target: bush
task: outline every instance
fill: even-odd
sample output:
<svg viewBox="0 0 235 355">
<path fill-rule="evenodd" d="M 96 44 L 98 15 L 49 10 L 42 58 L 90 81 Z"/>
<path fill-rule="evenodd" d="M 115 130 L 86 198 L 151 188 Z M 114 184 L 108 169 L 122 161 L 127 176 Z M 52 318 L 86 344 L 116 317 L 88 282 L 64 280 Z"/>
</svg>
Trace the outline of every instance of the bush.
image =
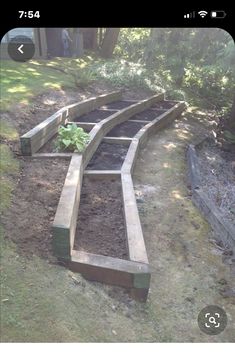
<svg viewBox="0 0 235 355">
<path fill-rule="evenodd" d="M 147 69 L 142 65 L 138 63 L 129 62 L 123 59 L 119 60 L 113 60 L 107 61 L 102 63 L 94 64 L 89 68 L 96 74 L 96 78 L 109 83 L 118 88 L 122 88 L 124 87 L 137 89 L 135 88 L 157 91 L 162 91 L 160 79 L 152 70 L 152 72 Z"/>
<path fill-rule="evenodd" d="M 194 93 L 199 96 L 204 97 L 214 105 L 216 109 L 221 109 L 226 106 L 229 107 L 232 101 L 235 87 L 235 85 L 232 71 L 226 70 L 223 69 L 214 65 L 200 67 L 192 64 L 189 64 L 185 70 L 185 73 L 183 81 L 183 86 L 190 89 Z"/>
<path fill-rule="evenodd" d="M 59 129 L 58 133 L 58 137 L 56 141 L 56 150 L 59 151 L 69 151 L 82 152 L 84 149 L 89 140 L 89 134 L 86 133 L 82 128 L 78 127 L 74 123 L 72 124 L 67 125 L 67 127 L 61 126 Z"/>
</svg>

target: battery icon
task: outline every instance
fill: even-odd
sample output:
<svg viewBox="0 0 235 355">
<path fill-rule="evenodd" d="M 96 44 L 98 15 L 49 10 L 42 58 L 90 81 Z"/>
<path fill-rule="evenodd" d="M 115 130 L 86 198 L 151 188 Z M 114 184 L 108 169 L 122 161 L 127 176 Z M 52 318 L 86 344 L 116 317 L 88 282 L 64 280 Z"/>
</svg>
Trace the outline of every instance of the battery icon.
<svg viewBox="0 0 235 355">
<path fill-rule="evenodd" d="M 211 12 L 210 14 L 211 18 L 224 18 L 226 15 L 225 11 L 221 10 L 217 10 L 215 11 L 211 11 Z"/>
</svg>

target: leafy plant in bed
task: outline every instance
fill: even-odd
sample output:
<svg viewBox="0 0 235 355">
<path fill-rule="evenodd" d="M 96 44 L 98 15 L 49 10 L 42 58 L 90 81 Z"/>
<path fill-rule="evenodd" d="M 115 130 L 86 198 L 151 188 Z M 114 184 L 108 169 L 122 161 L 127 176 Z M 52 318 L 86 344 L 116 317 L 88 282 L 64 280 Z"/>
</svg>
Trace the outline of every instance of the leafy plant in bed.
<svg viewBox="0 0 235 355">
<path fill-rule="evenodd" d="M 62 126 L 59 128 L 58 135 L 57 139 L 55 143 L 56 151 L 78 152 L 81 153 L 89 142 L 89 134 L 85 132 L 83 128 L 79 127 L 77 127 L 74 123 L 66 126 L 66 127 Z"/>
</svg>

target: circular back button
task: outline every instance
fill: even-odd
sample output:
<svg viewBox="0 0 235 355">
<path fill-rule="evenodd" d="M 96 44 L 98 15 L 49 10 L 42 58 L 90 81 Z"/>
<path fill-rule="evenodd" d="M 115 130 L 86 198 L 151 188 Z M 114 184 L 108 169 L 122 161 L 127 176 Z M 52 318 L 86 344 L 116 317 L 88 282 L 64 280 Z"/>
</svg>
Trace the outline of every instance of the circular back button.
<svg viewBox="0 0 235 355">
<path fill-rule="evenodd" d="M 20 62 L 25 62 L 29 60 L 34 56 L 35 50 L 35 46 L 33 42 L 29 37 L 25 36 L 14 36 L 10 41 L 8 45 L 8 53 L 11 58 L 15 61 Z"/>
</svg>

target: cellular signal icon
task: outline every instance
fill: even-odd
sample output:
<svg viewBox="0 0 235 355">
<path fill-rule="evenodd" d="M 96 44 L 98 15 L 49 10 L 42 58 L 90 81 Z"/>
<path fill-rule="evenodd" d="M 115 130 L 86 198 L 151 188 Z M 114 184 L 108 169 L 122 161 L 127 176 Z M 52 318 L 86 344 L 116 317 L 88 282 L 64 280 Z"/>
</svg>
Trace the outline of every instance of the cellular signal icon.
<svg viewBox="0 0 235 355">
<path fill-rule="evenodd" d="M 184 13 L 184 18 L 195 18 L 195 11 L 193 11 L 193 12 L 185 14 Z"/>
<path fill-rule="evenodd" d="M 207 11 L 201 10 L 203 11 L 199 11 L 198 14 L 201 15 L 199 16 L 203 18 L 209 13 Z"/>
</svg>

